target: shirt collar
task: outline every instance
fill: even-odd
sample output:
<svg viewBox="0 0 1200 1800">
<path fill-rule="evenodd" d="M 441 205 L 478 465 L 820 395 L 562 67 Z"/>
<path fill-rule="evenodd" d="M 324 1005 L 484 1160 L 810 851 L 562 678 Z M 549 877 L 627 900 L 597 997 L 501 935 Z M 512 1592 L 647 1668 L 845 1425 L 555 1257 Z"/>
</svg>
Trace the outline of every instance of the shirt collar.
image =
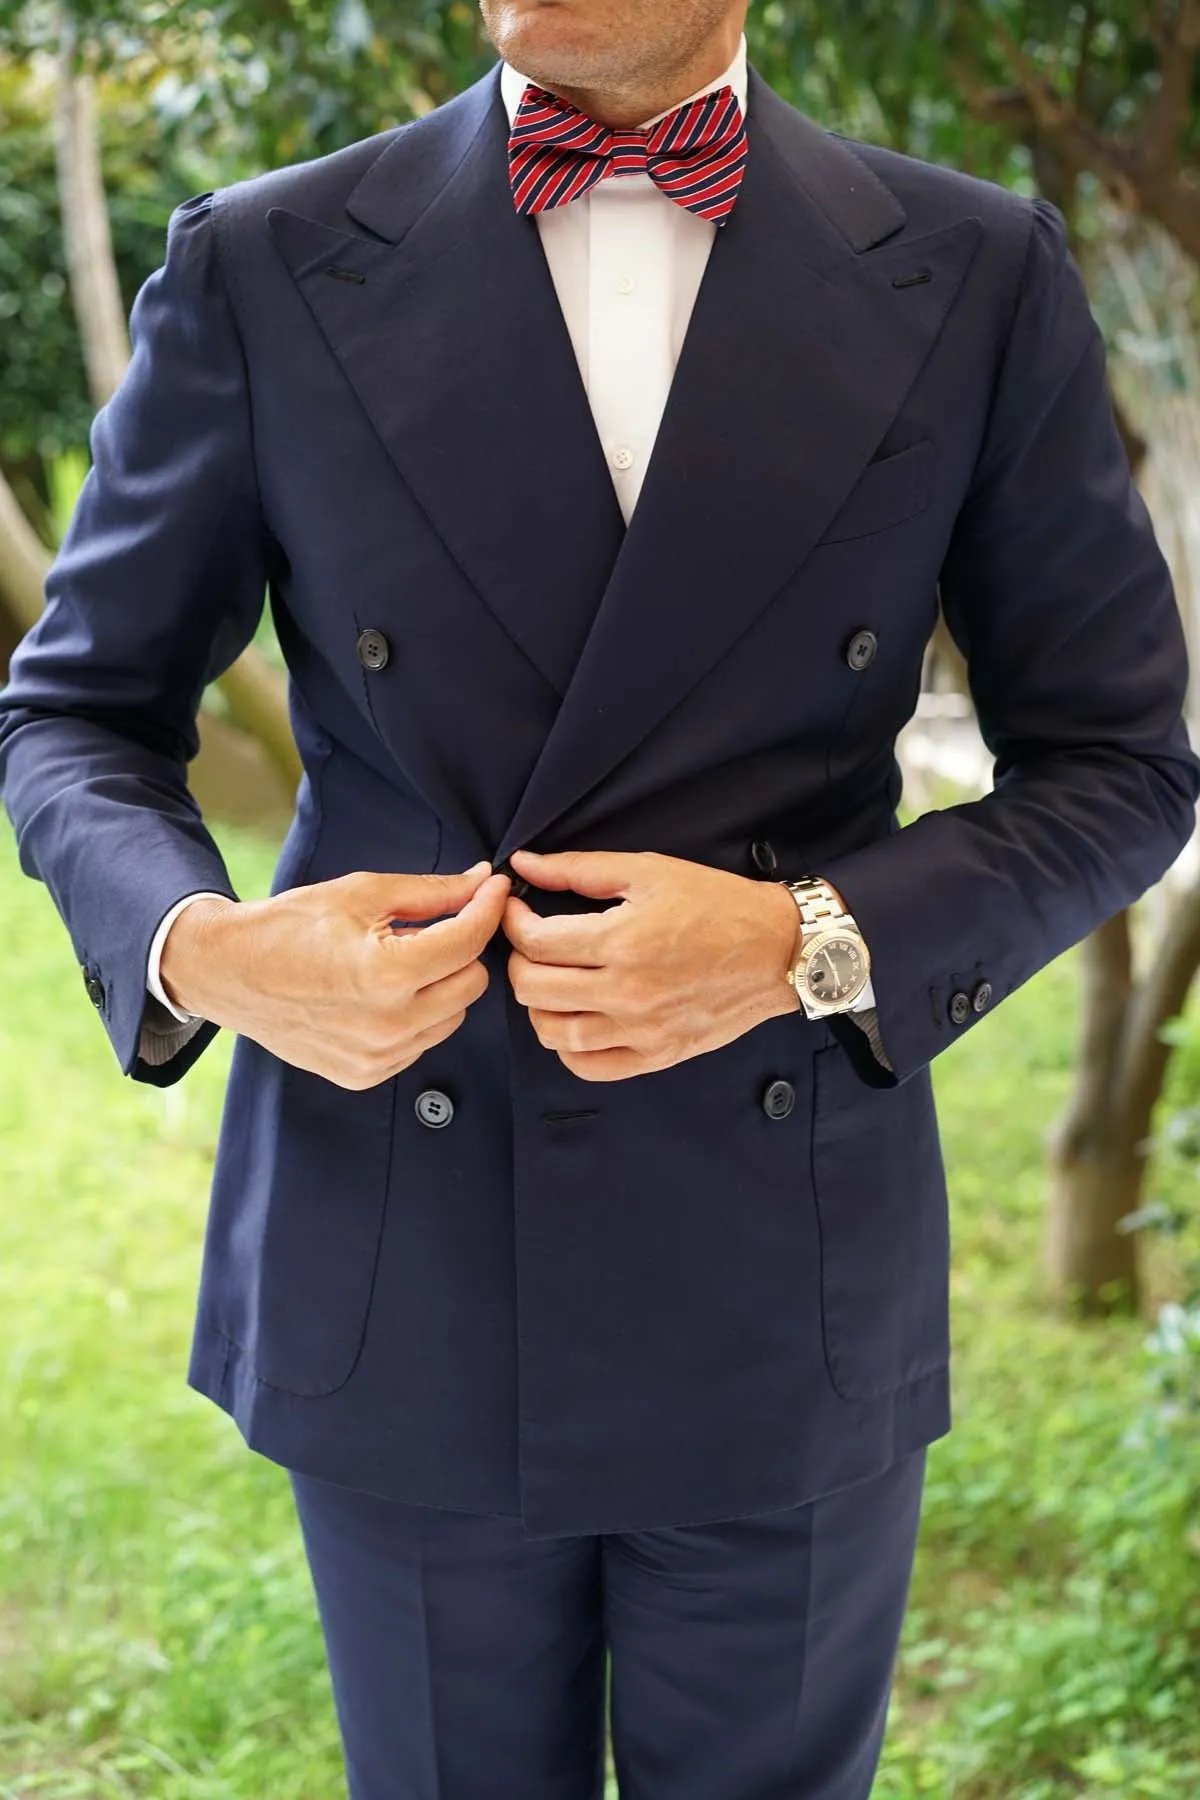
<svg viewBox="0 0 1200 1800">
<path fill-rule="evenodd" d="M 733 62 L 723 74 L 696 92 L 683 98 L 675 105 L 684 105 L 726 86 L 732 87 L 744 115 L 747 107 L 748 80 L 747 63 L 747 40 L 743 33 Z M 501 90 L 511 125 L 514 121 L 526 88 L 531 80 L 506 62 L 501 69 Z M 676 108 L 672 106 L 641 125 L 638 129 L 647 129 Z"/>
</svg>

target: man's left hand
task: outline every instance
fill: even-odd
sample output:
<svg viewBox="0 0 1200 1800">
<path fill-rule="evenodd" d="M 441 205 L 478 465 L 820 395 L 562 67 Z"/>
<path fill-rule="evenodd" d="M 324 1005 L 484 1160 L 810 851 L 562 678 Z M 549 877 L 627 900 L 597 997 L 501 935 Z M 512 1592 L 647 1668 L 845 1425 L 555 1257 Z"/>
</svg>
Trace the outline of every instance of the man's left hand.
<svg viewBox="0 0 1200 1800">
<path fill-rule="evenodd" d="M 550 856 L 516 850 L 510 859 L 513 871 L 536 888 L 622 902 L 599 912 L 542 918 L 523 901 L 510 896 L 501 925 L 514 948 L 508 966 L 515 998 L 528 1009 L 536 1035 L 573 1073 L 589 1081 L 615 1081 L 664 1069 L 731 1042 L 768 1018 L 800 1010 L 800 1000 L 785 978 L 799 937 L 799 917 L 792 896 L 782 887 L 656 853 L 569 852 Z"/>
</svg>

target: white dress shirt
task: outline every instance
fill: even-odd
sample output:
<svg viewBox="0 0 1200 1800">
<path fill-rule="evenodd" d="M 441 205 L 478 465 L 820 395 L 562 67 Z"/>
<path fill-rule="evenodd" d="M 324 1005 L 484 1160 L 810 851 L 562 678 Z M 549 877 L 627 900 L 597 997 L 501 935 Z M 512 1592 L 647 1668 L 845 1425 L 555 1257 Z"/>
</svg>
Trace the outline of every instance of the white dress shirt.
<svg viewBox="0 0 1200 1800">
<path fill-rule="evenodd" d="M 627 524 L 637 504 L 703 276 L 719 227 L 664 196 L 647 173 L 604 179 L 577 200 L 536 216 L 536 223 L 622 512 Z M 172 1005 L 161 986 L 159 963 L 165 938 L 180 911 L 201 895 L 184 898 L 164 917 L 150 949 L 148 990 L 183 1025 L 193 1020 Z M 677 103 L 681 105 L 731 85 L 744 112 L 747 106 L 747 45 L 743 35 L 733 63 L 719 78 Z M 501 94 L 512 124 L 529 80 L 507 63 L 501 69 Z M 875 1004 L 870 986 L 858 1004 L 864 1009 Z M 667 114 L 642 122 L 644 130 Z"/>
<path fill-rule="evenodd" d="M 626 523 L 631 519 L 642 485 L 718 226 L 668 199 L 646 173 L 603 180 L 577 201 L 535 216 L 541 241 Z M 722 76 L 677 104 L 686 104 L 722 87 L 731 85 L 744 112 L 747 100 L 747 54 L 744 36 L 732 65 Z M 501 70 L 501 93 L 512 123 L 528 82 L 507 63 Z M 646 129 L 667 115 L 664 111 L 638 128 Z"/>
</svg>

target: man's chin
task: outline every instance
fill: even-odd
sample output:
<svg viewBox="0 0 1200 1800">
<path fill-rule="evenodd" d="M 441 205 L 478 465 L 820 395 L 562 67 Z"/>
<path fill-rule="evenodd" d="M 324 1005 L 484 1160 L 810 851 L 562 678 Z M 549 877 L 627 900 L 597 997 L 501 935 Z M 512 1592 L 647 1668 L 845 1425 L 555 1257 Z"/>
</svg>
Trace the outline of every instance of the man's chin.
<svg viewBox="0 0 1200 1800">
<path fill-rule="evenodd" d="M 525 16 L 504 34 L 496 48 L 503 59 L 538 83 L 548 86 L 587 88 L 602 84 L 611 71 L 606 69 L 604 57 L 576 20 L 554 17 L 557 9 L 548 8 L 543 12 Z"/>
</svg>

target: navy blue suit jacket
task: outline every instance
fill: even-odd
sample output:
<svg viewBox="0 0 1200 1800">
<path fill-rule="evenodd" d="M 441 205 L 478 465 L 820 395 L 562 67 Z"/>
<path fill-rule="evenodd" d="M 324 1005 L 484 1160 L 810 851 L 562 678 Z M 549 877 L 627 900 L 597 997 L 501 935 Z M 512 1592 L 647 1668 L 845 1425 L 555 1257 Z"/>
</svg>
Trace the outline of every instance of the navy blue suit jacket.
<svg viewBox="0 0 1200 1800">
<path fill-rule="evenodd" d="M 430 873 L 530 848 L 654 850 L 753 876 L 753 842 L 771 842 L 782 878 L 820 871 L 844 893 L 872 948 L 888 1077 L 853 1026 L 782 1016 L 685 1065 L 620 1084 L 586 1084 L 543 1047 L 508 989 L 503 936 L 487 952 L 494 981 L 456 1036 L 377 1090 L 349 1093 L 238 1040 L 219 1145 L 189 1381 L 234 1415 L 251 1446 L 302 1471 L 440 1507 L 524 1515 L 535 1534 L 645 1527 L 782 1509 L 874 1472 L 948 1428 L 947 1203 L 928 1065 L 982 1016 L 954 996 L 1003 997 L 1158 879 L 1190 835 L 1200 781 L 1181 716 L 1187 664 L 1176 601 L 1109 410 L 1103 348 L 1057 211 L 983 182 L 825 133 L 751 76 L 749 169 L 736 213 L 716 241 L 638 508 L 626 532 L 533 220 L 517 217 L 506 186 L 506 121 L 495 72 L 436 113 L 333 154 L 190 199 L 171 215 L 165 261 L 136 296 L 132 368 L 92 432 L 94 466 L 49 580 L 46 614 L 18 651 L 0 715 L 0 769 L 25 868 L 51 888 L 124 1071 L 143 1081 L 178 1080 L 212 1038 L 211 1027 L 162 1069 L 139 1059 L 148 943 L 171 903 L 198 887 L 234 891 L 185 785 L 201 690 L 249 641 L 270 590 L 305 773 L 276 888 L 366 869 Z M 998 768 L 994 793 L 898 829 L 895 737 L 912 713 L 940 591 Z M 453 1124 L 429 1130 L 413 1108 L 431 1087 L 453 1100 Z M 364 668 L 355 646 L 368 626 L 389 640 L 387 667 Z M 780 1079 L 797 1095 L 786 1117 L 770 1117 L 762 1097 Z M 846 648 L 865 629 L 879 641 L 868 667 Z"/>
</svg>

